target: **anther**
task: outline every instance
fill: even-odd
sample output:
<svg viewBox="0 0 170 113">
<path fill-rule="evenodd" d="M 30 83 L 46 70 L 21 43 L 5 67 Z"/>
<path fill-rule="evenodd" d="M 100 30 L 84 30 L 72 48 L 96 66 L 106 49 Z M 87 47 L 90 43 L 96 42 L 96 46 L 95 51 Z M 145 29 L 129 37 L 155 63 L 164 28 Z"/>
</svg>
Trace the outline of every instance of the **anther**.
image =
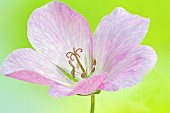
<svg viewBox="0 0 170 113">
<path fill-rule="evenodd" d="M 83 78 L 85 78 L 86 74 L 84 73 L 82 73 L 81 76 Z"/>
<path fill-rule="evenodd" d="M 69 63 L 71 67 L 75 67 L 71 61 L 70 59 L 69 62 Z"/>
<path fill-rule="evenodd" d="M 91 72 L 92 73 L 94 73 L 95 69 L 95 67 L 92 67 Z"/>
<path fill-rule="evenodd" d="M 74 66 L 71 72 L 71 74 L 74 78 L 75 76 L 75 68 Z"/>
<path fill-rule="evenodd" d="M 92 60 L 92 66 L 95 66 L 96 64 L 96 59 L 94 57 Z"/>
</svg>

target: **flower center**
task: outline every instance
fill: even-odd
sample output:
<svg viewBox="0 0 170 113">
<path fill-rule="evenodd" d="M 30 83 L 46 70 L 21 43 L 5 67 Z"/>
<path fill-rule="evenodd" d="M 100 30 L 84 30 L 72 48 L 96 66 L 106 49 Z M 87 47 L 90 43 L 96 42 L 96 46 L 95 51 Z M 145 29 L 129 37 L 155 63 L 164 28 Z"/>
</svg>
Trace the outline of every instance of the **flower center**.
<svg viewBox="0 0 170 113">
<path fill-rule="evenodd" d="M 69 63 L 72 68 L 71 74 L 75 79 L 75 73 L 77 73 L 81 74 L 82 79 L 83 78 L 87 78 L 88 77 L 87 74 L 87 67 L 85 71 L 85 69 L 81 63 L 79 59 L 80 58 L 80 54 L 79 56 L 78 52 L 83 52 L 83 49 L 82 48 L 78 48 L 78 49 L 73 48 L 73 52 L 68 52 L 66 55 L 66 57 L 70 59 L 69 62 Z M 92 60 L 91 71 L 92 74 L 95 70 L 96 61 L 94 57 Z M 75 66 L 74 66 L 73 62 L 75 57 L 77 65 L 79 67 L 80 67 L 82 72 L 78 71 L 80 70 Z"/>
</svg>

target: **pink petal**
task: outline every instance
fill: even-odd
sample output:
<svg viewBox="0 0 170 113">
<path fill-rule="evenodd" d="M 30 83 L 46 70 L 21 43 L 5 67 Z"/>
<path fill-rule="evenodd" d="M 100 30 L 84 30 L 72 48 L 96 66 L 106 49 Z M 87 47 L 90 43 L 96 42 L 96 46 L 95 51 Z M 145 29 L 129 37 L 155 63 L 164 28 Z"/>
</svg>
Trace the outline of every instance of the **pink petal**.
<svg viewBox="0 0 170 113">
<path fill-rule="evenodd" d="M 91 77 L 91 78 L 83 80 L 79 82 L 78 83 L 74 88 L 73 91 L 68 95 L 73 95 L 77 94 L 86 95 L 90 94 L 96 91 L 101 84 L 106 78 L 108 75 L 108 73 L 105 73 L 100 75 L 94 76 Z"/>
<path fill-rule="evenodd" d="M 55 97 L 58 98 L 64 96 L 70 96 L 78 94 L 84 95 L 88 95 L 96 91 L 102 83 L 105 80 L 108 75 L 109 74 L 105 73 L 101 75 L 92 76 L 91 78 L 85 79 L 77 83 L 75 87 L 73 88 L 68 87 L 57 83 L 53 84 L 50 89 L 49 92 L 50 95 Z"/>
<path fill-rule="evenodd" d="M 110 91 L 114 91 L 118 90 L 117 85 L 116 87 L 113 83 L 112 85 L 112 82 L 103 82 L 99 87 L 100 90 Z"/>
<path fill-rule="evenodd" d="M 97 74 L 105 72 L 109 72 L 116 67 L 116 66 L 118 62 L 119 61 L 128 55 L 128 54 L 134 47 L 138 46 L 145 36 L 148 30 L 148 28 L 150 20 L 139 16 L 128 13 L 128 12 L 121 8 L 116 8 L 112 13 L 104 17 L 101 21 L 96 30 L 94 34 L 94 58 L 96 58 L 97 62 L 97 64 L 95 74 Z M 100 52 L 99 50 L 100 48 Z"/>
<path fill-rule="evenodd" d="M 48 59 L 42 56 L 42 55 L 35 51 L 31 49 L 18 49 L 10 54 L 6 59 L 3 64 L 1 70 L 2 74 L 6 75 L 6 76 L 29 82 L 37 84 L 46 85 L 50 85 L 52 81 L 54 81 L 65 84 L 65 83 L 69 83 L 70 81 L 66 79 L 60 74 L 59 74 L 55 65 L 51 63 Z"/>
<path fill-rule="evenodd" d="M 25 70 L 21 70 L 23 71 L 17 71 L 6 75 L 6 76 L 20 80 L 36 84 L 45 85 L 49 86 L 50 85 L 54 82 L 54 81 L 43 76 L 38 73 Z"/>
<path fill-rule="evenodd" d="M 117 70 L 112 70 L 110 73 L 110 74 L 106 80 L 102 85 L 101 83 L 100 89 L 109 91 L 113 91 L 125 88 L 130 87 L 134 85 L 135 85 L 141 81 L 146 73 L 152 69 L 155 65 L 157 60 L 157 56 L 155 52 L 151 47 L 145 46 L 139 46 L 132 52 L 128 54 L 128 56 L 121 61 L 120 62 L 118 66 L 117 64 Z"/>
<path fill-rule="evenodd" d="M 73 89 L 63 85 L 57 83 L 53 83 L 55 84 L 52 84 L 49 90 L 49 95 L 54 96 L 52 97 L 59 98 L 64 96 L 68 96 L 69 94 L 69 92 L 70 94 Z"/>
<path fill-rule="evenodd" d="M 29 20 L 28 25 L 28 34 L 29 40 L 33 47 L 44 55 L 48 57 L 50 61 L 54 63 L 67 70 L 71 71 L 72 68 L 70 66 L 68 62 L 69 59 L 65 56 L 67 52 L 72 52 L 74 47 L 75 47 L 75 49 L 81 48 L 84 50 L 83 51 L 80 55 L 81 62 L 82 62 L 84 67 L 89 65 L 90 66 L 89 62 L 89 58 L 92 51 L 92 34 L 87 22 L 83 16 L 73 10 L 63 3 L 56 1 L 47 4 L 35 10 L 32 14 Z"/>
</svg>

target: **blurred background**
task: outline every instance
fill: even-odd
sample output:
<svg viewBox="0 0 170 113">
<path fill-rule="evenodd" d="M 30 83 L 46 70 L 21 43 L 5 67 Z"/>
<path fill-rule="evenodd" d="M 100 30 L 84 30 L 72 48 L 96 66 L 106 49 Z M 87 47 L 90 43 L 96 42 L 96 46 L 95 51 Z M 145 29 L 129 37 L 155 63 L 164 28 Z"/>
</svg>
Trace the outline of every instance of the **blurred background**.
<svg viewBox="0 0 170 113">
<path fill-rule="evenodd" d="M 141 16 L 151 18 L 151 24 L 147 35 L 142 44 L 152 46 L 156 50 L 158 57 L 158 61 L 156 66 L 153 71 L 146 76 L 143 82 L 131 88 L 126 89 L 114 92 L 106 92 L 102 91 L 101 94 L 96 96 L 96 113 L 166 113 L 170 112 L 170 30 L 170 13 L 169 0 L 102 0 L 61 0 L 81 14 L 87 19 L 92 30 L 94 32 L 96 28 L 102 17 L 110 13 L 114 8 L 118 7 L 122 7 L 132 13 L 141 15 Z M 0 76 L 0 113 L 89 113 L 90 105 L 90 97 L 82 97 L 78 96 L 66 97 L 58 99 L 48 96 L 48 87 L 37 85 L 32 84 L 2 76 Z M 52 0 L 0 0 L 0 66 L 8 54 L 14 50 L 18 48 L 30 48 L 31 46 L 28 41 L 27 36 L 27 22 L 30 15 L 32 11 L 41 6 L 51 1 Z"/>
</svg>

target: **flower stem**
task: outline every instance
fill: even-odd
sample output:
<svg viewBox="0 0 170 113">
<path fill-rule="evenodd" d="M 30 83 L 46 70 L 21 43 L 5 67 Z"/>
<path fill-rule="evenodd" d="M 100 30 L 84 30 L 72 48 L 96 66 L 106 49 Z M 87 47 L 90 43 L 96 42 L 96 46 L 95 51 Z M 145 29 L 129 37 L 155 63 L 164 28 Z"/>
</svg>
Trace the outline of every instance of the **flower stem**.
<svg viewBox="0 0 170 113">
<path fill-rule="evenodd" d="M 94 113 L 95 103 L 95 94 L 91 94 L 91 108 L 90 113 Z"/>
</svg>

